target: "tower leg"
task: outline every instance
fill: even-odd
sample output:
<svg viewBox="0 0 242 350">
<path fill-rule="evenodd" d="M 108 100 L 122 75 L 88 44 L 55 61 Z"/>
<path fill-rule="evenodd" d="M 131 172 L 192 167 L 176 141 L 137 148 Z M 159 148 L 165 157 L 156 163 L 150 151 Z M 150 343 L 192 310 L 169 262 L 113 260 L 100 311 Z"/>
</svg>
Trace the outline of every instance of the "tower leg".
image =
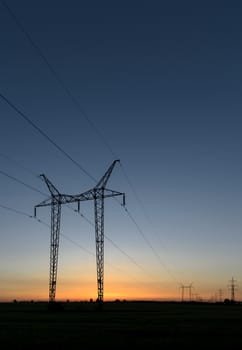
<svg viewBox="0 0 242 350">
<path fill-rule="evenodd" d="M 103 190 L 98 190 L 98 194 L 94 199 L 95 221 L 95 227 L 96 249 L 96 253 L 97 275 L 97 279 L 98 297 L 98 301 L 101 305 L 103 301 L 103 295 L 104 273 L 104 201 Z"/>
<path fill-rule="evenodd" d="M 51 230 L 50 251 L 50 268 L 49 289 L 49 302 L 54 302 L 55 300 L 56 288 L 57 277 L 58 255 L 59 246 L 60 228 L 61 208 L 61 204 L 55 201 L 53 201 L 51 205 Z"/>
</svg>

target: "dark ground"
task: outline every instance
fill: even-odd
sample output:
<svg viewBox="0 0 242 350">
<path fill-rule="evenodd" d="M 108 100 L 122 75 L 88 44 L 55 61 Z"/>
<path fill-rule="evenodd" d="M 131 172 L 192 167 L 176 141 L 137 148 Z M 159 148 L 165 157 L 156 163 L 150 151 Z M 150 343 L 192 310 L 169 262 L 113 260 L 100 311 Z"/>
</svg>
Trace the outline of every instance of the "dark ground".
<svg viewBox="0 0 242 350">
<path fill-rule="evenodd" d="M 146 302 L 105 302 L 102 311 L 98 311 L 96 303 L 82 302 L 61 304 L 62 308 L 54 310 L 48 310 L 48 303 L 41 303 L 19 302 L 17 303 L 0 303 L 0 349 L 29 349 L 33 350 L 40 349 L 128 349 L 132 348 L 145 349 L 171 349 L 175 346 L 184 346 L 188 349 L 196 348 L 219 349 L 242 349 L 242 304 L 223 304 Z"/>
</svg>

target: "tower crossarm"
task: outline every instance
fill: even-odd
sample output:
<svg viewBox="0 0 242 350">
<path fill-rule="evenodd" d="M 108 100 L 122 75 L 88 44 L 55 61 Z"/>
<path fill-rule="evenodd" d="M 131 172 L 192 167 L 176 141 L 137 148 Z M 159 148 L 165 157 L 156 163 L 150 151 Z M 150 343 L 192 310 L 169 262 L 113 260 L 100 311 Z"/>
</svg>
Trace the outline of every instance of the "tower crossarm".
<svg viewBox="0 0 242 350">
<path fill-rule="evenodd" d="M 36 208 L 41 207 L 50 206 L 53 204 L 58 204 L 60 205 L 69 203 L 78 202 L 78 200 L 77 196 L 67 195 L 60 194 L 56 195 L 53 195 L 40 203 L 34 207 L 36 213 Z"/>
<path fill-rule="evenodd" d="M 34 208 L 47 206 L 51 205 L 52 201 L 52 197 L 50 197 L 48 198 L 37 205 L 36 204 Z"/>
<path fill-rule="evenodd" d="M 102 197 L 104 198 L 118 196 L 123 196 L 123 205 L 125 202 L 124 197 L 125 199 L 125 194 L 120 192 L 109 189 L 104 189 L 104 191 L 101 187 L 101 189 L 96 188 L 95 191 L 95 197 L 97 198 Z"/>
<path fill-rule="evenodd" d="M 73 202 L 78 202 L 78 212 L 80 209 L 80 203 L 81 201 L 94 200 L 104 198 L 119 196 L 123 196 L 123 200 L 122 204 L 124 207 L 125 203 L 125 194 L 120 192 L 109 189 L 98 188 L 94 188 L 78 196 L 78 195 L 73 198 Z M 72 202 L 71 200 L 69 203 Z"/>
<path fill-rule="evenodd" d="M 94 198 L 94 193 L 95 193 L 94 189 L 90 189 L 90 190 L 84 192 L 84 193 L 73 196 L 73 197 L 70 202 L 78 202 L 82 201 L 93 200 Z"/>
</svg>

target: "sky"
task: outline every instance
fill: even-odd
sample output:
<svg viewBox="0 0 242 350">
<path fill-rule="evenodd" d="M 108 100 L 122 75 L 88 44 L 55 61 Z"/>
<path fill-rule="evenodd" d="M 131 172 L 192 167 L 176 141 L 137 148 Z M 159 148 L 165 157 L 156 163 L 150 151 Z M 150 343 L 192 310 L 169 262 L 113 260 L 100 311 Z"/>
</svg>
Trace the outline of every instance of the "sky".
<svg viewBox="0 0 242 350">
<path fill-rule="evenodd" d="M 39 175 L 44 174 L 62 194 L 78 194 L 93 188 L 114 160 L 118 159 L 106 187 L 126 195 L 126 207 L 121 207 L 121 197 L 105 199 L 104 234 L 104 300 L 124 299 L 181 300 L 182 287 L 191 286 L 193 300 L 217 300 L 231 297 L 231 280 L 235 279 L 235 299 L 242 300 L 242 215 L 241 113 L 242 73 L 242 37 L 241 2 L 236 0 L 224 1 L 133 1 L 21 0 L 0 0 L 0 121 L 0 181 L 0 300 L 48 300 L 50 245 L 50 207 L 37 208 L 37 219 L 33 218 L 34 207 L 49 196 L 48 188 Z M 76 211 L 76 204 L 62 205 L 56 300 L 88 300 L 97 298 L 95 247 L 94 202 L 81 202 L 80 215 Z M 188 299 L 189 288 L 185 288 L 185 298 Z"/>
</svg>

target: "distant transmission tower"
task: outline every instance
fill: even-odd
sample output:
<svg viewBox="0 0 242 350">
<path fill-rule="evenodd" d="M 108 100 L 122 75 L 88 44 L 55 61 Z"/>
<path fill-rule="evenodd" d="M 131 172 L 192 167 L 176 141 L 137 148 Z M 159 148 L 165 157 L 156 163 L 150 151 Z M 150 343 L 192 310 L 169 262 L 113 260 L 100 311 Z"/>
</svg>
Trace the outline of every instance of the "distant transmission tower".
<svg viewBox="0 0 242 350">
<path fill-rule="evenodd" d="M 191 303 L 192 297 L 192 293 L 191 291 L 192 287 L 192 283 L 189 285 L 183 285 L 182 283 L 180 288 L 182 289 L 182 298 L 181 300 L 183 303 L 184 299 L 184 290 L 187 289 L 189 290 L 189 300 Z"/>
<path fill-rule="evenodd" d="M 219 289 L 218 292 L 219 298 L 219 302 L 223 302 L 222 301 L 223 292 L 222 289 Z"/>
<path fill-rule="evenodd" d="M 234 302 L 235 300 L 235 290 L 237 287 L 236 282 L 235 284 L 236 280 L 232 277 L 232 280 L 231 278 L 229 288 L 231 292 L 231 302 Z"/>
</svg>

